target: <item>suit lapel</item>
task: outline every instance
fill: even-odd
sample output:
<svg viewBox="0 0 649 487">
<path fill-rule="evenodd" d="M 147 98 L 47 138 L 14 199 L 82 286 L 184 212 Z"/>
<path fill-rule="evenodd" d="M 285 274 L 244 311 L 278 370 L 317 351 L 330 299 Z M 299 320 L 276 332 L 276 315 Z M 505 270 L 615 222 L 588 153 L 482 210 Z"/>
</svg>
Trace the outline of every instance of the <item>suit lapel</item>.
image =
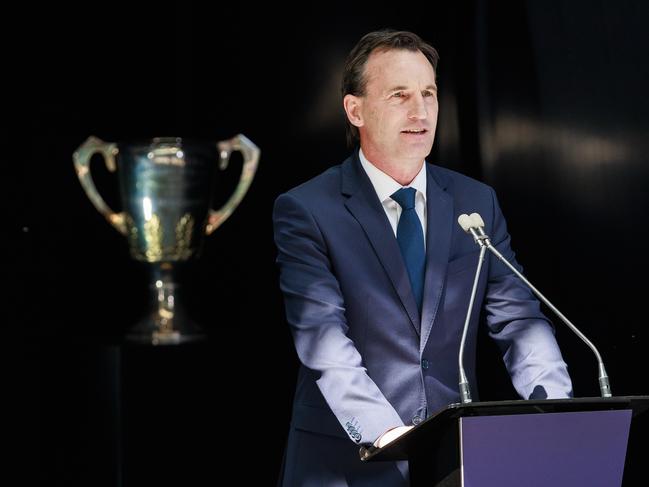
<svg viewBox="0 0 649 487">
<path fill-rule="evenodd" d="M 343 162 L 342 171 L 342 193 L 350 196 L 344 203 L 345 205 L 362 227 L 387 274 L 405 309 L 415 329 L 419 332 L 420 317 L 415 299 L 412 293 L 407 271 L 395 237 L 382 205 L 368 177 L 363 170 L 356 154 Z"/>
<path fill-rule="evenodd" d="M 439 172 L 435 173 L 432 167 L 427 164 L 427 220 L 426 253 L 426 266 L 423 303 L 422 308 L 421 335 L 420 348 L 423 349 L 430 334 L 443 292 L 449 255 L 452 232 L 454 209 L 452 198 L 445 189 L 448 182 Z"/>
</svg>

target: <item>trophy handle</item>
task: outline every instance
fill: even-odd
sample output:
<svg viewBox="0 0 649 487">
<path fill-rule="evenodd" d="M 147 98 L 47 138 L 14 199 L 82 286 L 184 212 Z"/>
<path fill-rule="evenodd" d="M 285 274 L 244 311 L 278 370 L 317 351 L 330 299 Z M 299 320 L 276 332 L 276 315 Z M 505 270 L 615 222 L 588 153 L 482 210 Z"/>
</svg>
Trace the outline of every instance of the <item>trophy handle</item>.
<svg viewBox="0 0 649 487">
<path fill-rule="evenodd" d="M 114 212 L 105 202 L 97 190 L 91 176 L 90 167 L 90 161 L 92 156 L 97 153 L 101 154 L 109 171 L 114 173 L 116 169 L 115 157 L 118 152 L 117 143 L 108 143 L 94 136 L 90 136 L 86 140 L 73 154 L 73 160 L 76 172 L 82 186 L 91 202 L 100 213 L 123 235 L 128 235 L 124 221 L 124 214 Z"/>
<path fill-rule="evenodd" d="M 239 204 L 247 192 L 256 172 L 257 167 L 260 154 L 260 150 L 255 144 L 242 134 L 239 134 L 231 139 L 217 143 L 219 153 L 219 169 L 223 170 L 227 168 L 232 151 L 241 151 L 244 160 L 241 175 L 236 189 L 226 203 L 218 210 L 209 210 L 207 222 L 205 229 L 205 234 L 209 235 L 225 221 Z"/>
</svg>

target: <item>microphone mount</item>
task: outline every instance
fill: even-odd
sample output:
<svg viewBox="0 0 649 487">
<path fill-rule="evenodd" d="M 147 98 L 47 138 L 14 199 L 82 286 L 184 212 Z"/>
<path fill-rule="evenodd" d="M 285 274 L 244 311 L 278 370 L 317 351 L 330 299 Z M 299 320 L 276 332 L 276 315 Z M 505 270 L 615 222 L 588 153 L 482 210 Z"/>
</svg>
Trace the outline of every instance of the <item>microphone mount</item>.
<svg viewBox="0 0 649 487">
<path fill-rule="evenodd" d="M 472 235 L 477 244 L 481 247 L 480 262 L 474 283 L 474 287 L 470 304 L 470 308 L 472 307 L 473 299 L 479 271 L 482 261 L 483 254 L 485 249 L 489 250 L 529 287 L 534 294 L 545 304 L 592 350 L 596 357 L 598 364 L 598 380 L 601 397 L 612 397 L 610 382 L 600 353 L 591 341 L 571 322 L 527 279 L 492 245 L 488 236 L 484 231 L 484 222 L 478 213 L 472 213 L 470 216 L 465 214 L 461 215 L 458 221 L 464 230 Z M 460 366 L 460 391 L 462 391 L 462 378 L 465 371 Z M 463 333 L 463 342 L 465 337 L 468 324 L 468 318 L 469 314 L 467 314 L 467 320 Z M 460 364 L 462 361 L 463 347 L 464 343 L 461 343 Z"/>
</svg>

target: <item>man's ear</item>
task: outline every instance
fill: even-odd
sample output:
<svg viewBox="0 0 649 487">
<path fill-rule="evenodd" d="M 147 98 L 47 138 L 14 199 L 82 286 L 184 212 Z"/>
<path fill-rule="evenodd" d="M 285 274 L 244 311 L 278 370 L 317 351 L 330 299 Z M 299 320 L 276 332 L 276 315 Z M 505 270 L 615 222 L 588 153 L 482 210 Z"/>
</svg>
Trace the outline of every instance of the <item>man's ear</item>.
<svg viewBox="0 0 649 487">
<path fill-rule="evenodd" d="M 364 125 L 362 114 L 362 98 L 355 96 L 356 95 L 346 94 L 343 100 L 343 104 L 347 117 L 351 124 L 357 127 L 360 127 Z"/>
</svg>

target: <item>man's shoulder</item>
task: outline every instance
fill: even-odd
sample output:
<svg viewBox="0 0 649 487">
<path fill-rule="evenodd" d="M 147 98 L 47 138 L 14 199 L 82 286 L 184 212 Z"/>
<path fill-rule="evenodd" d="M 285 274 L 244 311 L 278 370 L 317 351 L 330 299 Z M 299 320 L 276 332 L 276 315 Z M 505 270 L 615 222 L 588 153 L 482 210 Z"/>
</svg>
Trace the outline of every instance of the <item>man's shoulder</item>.
<svg viewBox="0 0 649 487">
<path fill-rule="evenodd" d="M 324 197 L 335 197 L 341 195 L 342 180 L 341 172 L 344 165 L 352 163 L 354 157 L 350 156 L 340 164 L 330 167 L 321 173 L 281 194 L 280 198 L 288 195 L 303 201 L 311 201 L 320 199 Z"/>
<path fill-rule="evenodd" d="M 455 191 L 467 191 L 471 192 L 475 191 L 480 193 L 484 192 L 489 193 L 493 192 L 493 188 L 487 184 L 479 180 L 454 170 L 435 164 L 428 163 L 429 172 L 435 181 L 443 188 L 449 188 Z"/>
<path fill-rule="evenodd" d="M 341 181 L 341 175 L 340 177 L 342 163 L 330 168 L 306 181 L 286 191 L 286 193 L 296 196 L 307 196 L 316 194 L 322 192 L 328 193 L 334 189 L 340 189 Z"/>
</svg>

